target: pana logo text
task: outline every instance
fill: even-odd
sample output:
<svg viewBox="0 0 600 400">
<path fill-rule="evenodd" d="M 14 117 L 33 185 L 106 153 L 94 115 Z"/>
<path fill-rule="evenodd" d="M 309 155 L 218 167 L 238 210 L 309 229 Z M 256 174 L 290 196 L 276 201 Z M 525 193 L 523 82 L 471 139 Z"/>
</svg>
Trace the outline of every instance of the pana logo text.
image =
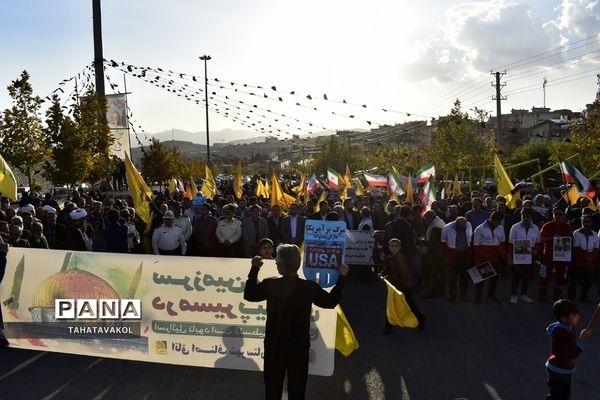
<svg viewBox="0 0 600 400">
<path fill-rule="evenodd" d="M 66 319 L 73 320 L 141 320 L 142 313 L 141 300 L 137 299 L 55 299 L 55 319 L 60 320 Z"/>
</svg>

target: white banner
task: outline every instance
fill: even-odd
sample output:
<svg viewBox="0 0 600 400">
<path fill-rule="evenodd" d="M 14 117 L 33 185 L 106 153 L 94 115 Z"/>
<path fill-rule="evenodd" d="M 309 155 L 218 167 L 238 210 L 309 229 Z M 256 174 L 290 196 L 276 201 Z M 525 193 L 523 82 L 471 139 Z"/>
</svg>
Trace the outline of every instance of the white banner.
<svg viewBox="0 0 600 400">
<path fill-rule="evenodd" d="M 373 251 L 375 243 L 375 240 L 373 236 L 373 231 L 355 230 L 348 230 L 345 251 L 345 263 L 349 265 L 367 265 L 371 266 L 374 264 L 373 259 Z"/>
<path fill-rule="evenodd" d="M 243 292 L 250 265 L 250 259 L 235 259 L 80 252 L 11 248 L 5 276 L 0 288 L 0 302 L 11 347 L 131 360 L 209 367 L 251 370 L 262 370 L 264 353 L 263 343 L 266 319 L 266 303 L 253 303 L 243 300 Z M 78 299 L 78 304 L 86 299 L 116 299 L 141 299 L 140 337 L 120 338 L 97 336 L 91 338 L 80 332 L 73 333 L 74 321 L 56 320 L 59 312 L 55 307 L 56 299 Z M 312 314 L 310 359 L 309 370 L 311 374 L 329 376 L 333 374 L 336 320 L 335 311 L 315 307 Z M 278 275 L 273 260 L 266 260 L 258 279 Z M 101 322 L 109 326 L 115 326 L 131 320 Z M 85 325 L 91 321 L 78 321 Z"/>
<path fill-rule="evenodd" d="M 131 154 L 130 150 L 129 141 L 129 129 L 111 129 L 111 134 L 114 135 L 115 140 L 110 147 L 110 154 L 116 156 L 120 159 L 125 160 L 125 153 Z"/>
</svg>

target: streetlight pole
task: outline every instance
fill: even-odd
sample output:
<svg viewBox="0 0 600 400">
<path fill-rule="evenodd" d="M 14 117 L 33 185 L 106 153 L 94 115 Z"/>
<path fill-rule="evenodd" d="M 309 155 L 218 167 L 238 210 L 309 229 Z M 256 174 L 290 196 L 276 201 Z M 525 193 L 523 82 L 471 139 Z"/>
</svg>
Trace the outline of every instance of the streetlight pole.
<svg viewBox="0 0 600 400">
<path fill-rule="evenodd" d="M 206 122 L 206 128 L 207 150 L 207 165 L 211 164 L 210 163 L 210 148 L 209 127 L 208 104 L 208 96 L 207 85 L 208 81 L 207 76 L 207 61 L 212 59 L 209 55 L 204 55 L 198 58 L 204 62 L 205 82 L 205 100 Z"/>
</svg>

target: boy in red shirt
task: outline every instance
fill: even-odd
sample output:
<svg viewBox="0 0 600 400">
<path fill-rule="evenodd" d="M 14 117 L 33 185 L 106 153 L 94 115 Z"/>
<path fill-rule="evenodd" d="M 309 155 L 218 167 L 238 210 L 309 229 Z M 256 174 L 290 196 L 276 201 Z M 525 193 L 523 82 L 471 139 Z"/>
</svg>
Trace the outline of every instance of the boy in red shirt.
<svg viewBox="0 0 600 400">
<path fill-rule="evenodd" d="M 547 327 L 546 331 L 551 338 L 551 352 L 545 365 L 548 373 L 548 379 L 547 383 L 550 388 L 550 393 L 545 397 L 549 400 L 568 400 L 570 396 L 571 377 L 575 370 L 575 360 L 584 348 L 581 342 L 589 337 L 592 331 L 591 329 L 586 329 L 582 330 L 577 341 L 574 329 L 575 325 L 579 322 L 580 315 L 575 304 L 569 300 L 562 299 L 555 302 L 553 308 L 557 321 Z"/>
</svg>

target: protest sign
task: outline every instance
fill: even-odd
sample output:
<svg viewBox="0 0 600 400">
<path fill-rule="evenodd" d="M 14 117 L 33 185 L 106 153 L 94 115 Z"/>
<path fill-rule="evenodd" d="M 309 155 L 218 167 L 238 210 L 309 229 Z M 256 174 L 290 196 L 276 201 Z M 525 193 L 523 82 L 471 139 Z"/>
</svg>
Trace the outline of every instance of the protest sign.
<svg viewBox="0 0 600 400">
<path fill-rule="evenodd" d="M 19 348 L 131 360 L 195 366 L 251 370 L 263 370 L 266 304 L 246 302 L 243 298 L 246 276 L 250 268 L 250 259 L 184 257 L 59 251 L 34 249 L 11 248 L 8 254 L 7 270 L 0 288 L 0 305 L 4 314 L 5 331 L 12 347 Z M 311 343 L 309 373 L 317 375 L 333 374 L 336 321 L 336 311 L 313 307 L 310 332 Z M 266 259 L 258 279 L 278 275 L 274 261 Z"/>
<path fill-rule="evenodd" d="M 515 240 L 513 244 L 513 264 L 532 264 L 532 253 L 531 242 L 528 238 L 523 240 Z"/>
<path fill-rule="evenodd" d="M 345 262 L 344 257 L 344 253 L 346 241 L 346 228 L 344 222 L 337 221 L 307 220 L 305 226 L 304 245 L 303 268 L 304 274 L 308 280 L 316 281 L 322 287 L 331 287 L 337 282 L 338 274 L 338 268 Z"/>
<path fill-rule="evenodd" d="M 492 277 L 497 275 L 492 265 L 489 261 L 483 263 L 475 266 L 467 270 L 468 273 L 474 284 L 482 282 Z"/>
<path fill-rule="evenodd" d="M 571 262 L 571 236 L 555 236 L 553 240 L 553 261 L 562 262 Z"/>
<path fill-rule="evenodd" d="M 375 244 L 375 240 L 372 231 L 349 230 L 347 236 L 345 251 L 345 263 L 349 265 L 366 265 L 371 266 L 374 264 L 373 259 L 373 249 Z"/>
</svg>

